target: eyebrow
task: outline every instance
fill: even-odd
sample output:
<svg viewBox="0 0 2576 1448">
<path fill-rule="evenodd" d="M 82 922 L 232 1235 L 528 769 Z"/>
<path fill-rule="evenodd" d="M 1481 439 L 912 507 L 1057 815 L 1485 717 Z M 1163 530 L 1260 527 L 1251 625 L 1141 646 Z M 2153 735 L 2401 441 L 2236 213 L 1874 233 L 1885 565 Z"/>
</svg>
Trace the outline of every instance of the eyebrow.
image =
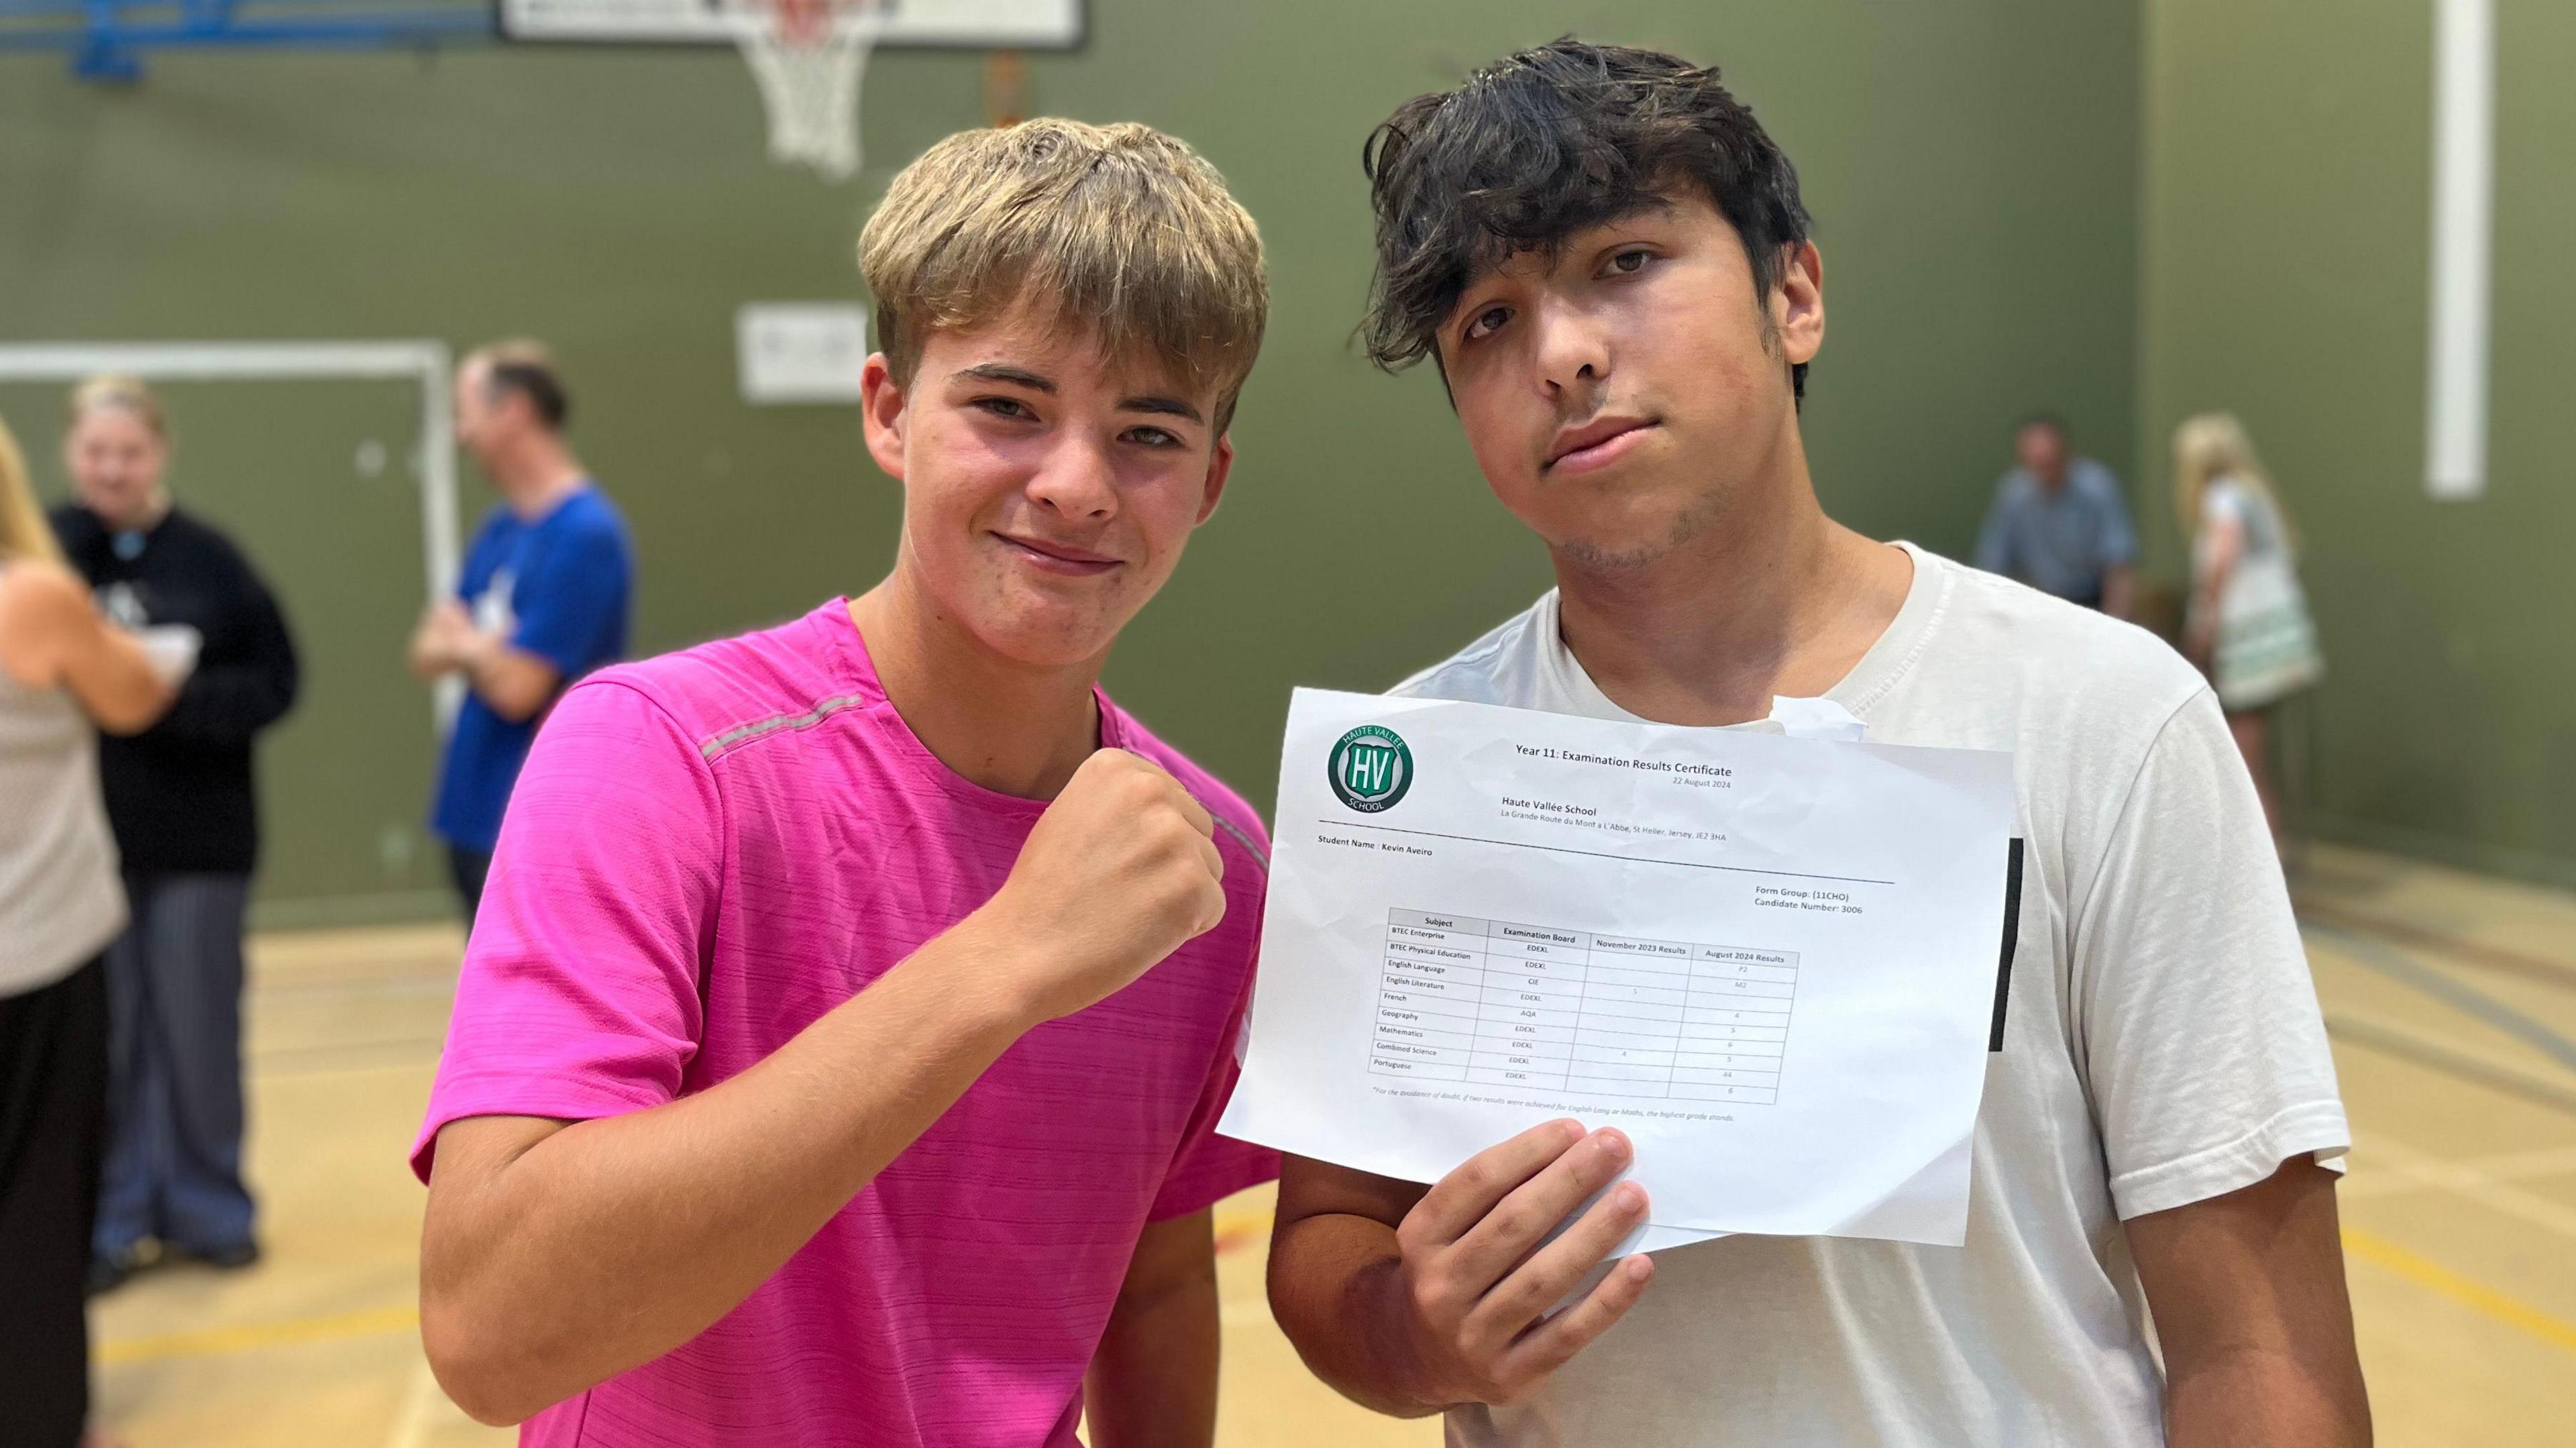
<svg viewBox="0 0 2576 1448">
<path fill-rule="evenodd" d="M 1184 399 L 1163 395 L 1147 395 L 1121 399 L 1119 410 L 1177 417 L 1199 424 L 1205 420 L 1198 407 Z"/>
<path fill-rule="evenodd" d="M 956 378 L 973 378 L 988 381 L 1021 386 L 1047 395 L 1054 395 L 1058 389 L 1052 380 L 1025 369 L 1001 363 L 987 363 L 965 368 L 952 375 L 952 380 Z"/>
</svg>

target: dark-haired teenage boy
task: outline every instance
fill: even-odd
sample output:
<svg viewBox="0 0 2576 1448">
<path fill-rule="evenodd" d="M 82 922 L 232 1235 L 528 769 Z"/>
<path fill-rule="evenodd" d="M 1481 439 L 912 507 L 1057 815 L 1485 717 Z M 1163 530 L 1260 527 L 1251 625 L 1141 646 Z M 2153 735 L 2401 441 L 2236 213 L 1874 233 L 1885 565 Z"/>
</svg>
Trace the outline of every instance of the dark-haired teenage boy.
<svg viewBox="0 0 2576 1448">
<path fill-rule="evenodd" d="M 1967 1243 L 1954 1249 L 1855 1239 L 1737 1237 L 1619 1262 L 1579 1303 L 1542 1318 L 1651 1211 L 1633 1183 L 1614 1189 L 1552 1245 L 1544 1233 L 1617 1175 L 1630 1150 L 1620 1134 L 1554 1122 L 1491 1148 L 1427 1190 L 1293 1157 L 1284 1172 L 1269 1280 L 1273 1310 L 1312 1367 L 1351 1397 L 1393 1413 L 1448 1411 L 1451 1444 L 2360 1444 L 2370 1436 L 2339 1256 L 2331 1160 L 2349 1141 L 2312 988 L 2262 816 L 2211 694 L 2180 659 L 2143 632 L 1908 546 L 1870 541 L 1823 515 L 1811 487 L 1795 406 L 1824 333 L 1822 270 L 1790 164 L 1714 73 L 1666 55 L 1564 41 L 1515 55 L 1396 111 L 1370 145 L 1380 264 L 1368 336 L 1382 365 L 1435 358 L 1489 486 L 1550 547 L 1558 589 L 1399 692 L 1714 727 L 1763 718 L 1777 695 L 1837 699 L 1881 742 L 2012 750 L 2028 858 L 2005 1049 L 1993 1058 L 1978 1128 Z"/>
</svg>

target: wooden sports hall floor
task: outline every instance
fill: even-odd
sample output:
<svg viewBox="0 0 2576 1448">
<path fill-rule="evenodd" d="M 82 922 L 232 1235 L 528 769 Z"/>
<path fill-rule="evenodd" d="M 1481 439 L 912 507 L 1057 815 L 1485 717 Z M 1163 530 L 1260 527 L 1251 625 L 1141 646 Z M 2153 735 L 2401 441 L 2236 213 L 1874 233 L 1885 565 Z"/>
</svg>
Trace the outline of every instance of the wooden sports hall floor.
<svg viewBox="0 0 2576 1448">
<path fill-rule="evenodd" d="M 2576 897 L 2359 852 L 2317 849 L 2299 889 L 2318 981 L 2359 1142 L 2342 1196 L 2350 1276 L 2381 1443 L 2391 1445 L 2568 1445 L 2576 1425 Z M 266 1263 L 233 1277 L 185 1265 L 148 1272 L 94 1307 L 105 1424 L 134 1448 L 462 1447 L 512 1441 L 463 1417 L 439 1395 L 416 1346 L 413 1279 L 422 1194 L 403 1166 L 442 1036 L 459 942 L 453 928 L 271 935 L 256 942 L 249 1014 L 254 1182 L 265 1203 Z M 1220 1442 L 1230 1448 L 1436 1444 L 1436 1425 L 1382 1420 L 1340 1402 L 1306 1375 L 1268 1317 L 1261 1292 L 1269 1198 L 1249 1192 L 1219 1207 L 1226 1342 Z"/>
</svg>

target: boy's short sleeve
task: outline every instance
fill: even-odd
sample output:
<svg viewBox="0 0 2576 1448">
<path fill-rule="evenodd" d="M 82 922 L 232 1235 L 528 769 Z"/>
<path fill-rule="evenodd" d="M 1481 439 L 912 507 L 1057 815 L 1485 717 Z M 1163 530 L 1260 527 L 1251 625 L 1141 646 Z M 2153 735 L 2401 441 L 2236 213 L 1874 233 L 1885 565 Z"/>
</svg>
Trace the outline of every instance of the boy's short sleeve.
<svg viewBox="0 0 2576 1448">
<path fill-rule="evenodd" d="M 2202 688 L 2163 725 L 2113 823 L 2089 889 L 2075 904 L 2072 981 L 2087 1080 L 2098 1120 L 2115 1208 L 2123 1220 L 2220 1196 L 2264 1180 L 2292 1157 L 2308 1153 L 2331 1165 L 2351 1139 L 2310 971 L 2264 815 L 2215 699 Z"/>
<path fill-rule="evenodd" d="M 1148 1220 L 1158 1222 L 1193 1214 L 1241 1190 L 1278 1178 L 1281 1163 L 1278 1152 L 1217 1134 L 1215 1129 L 1241 1071 L 1236 1049 L 1251 1000 L 1251 973 L 1247 972 L 1244 987 L 1219 1038 L 1221 1045 L 1170 1168 L 1148 1214 Z"/>
<path fill-rule="evenodd" d="M 629 572 L 626 544 L 610 518 L 583 518 L 578 526 L 567 527 L 544 553 L 541 567 L 516 582 L 512 602 L 516 617 L 511 646 L 548 661 L 567 682 L 613 660 L 627 603 Z"/>
<path fill-rule="evenodd" d="M 722 867 L 721 805 L 712 776 L 693 742 L 663 708 L 630 684 L 603 678 L 568 692 L 542 726 L 513 794 L 461 970 L 448 1038 L 411 1164 L 425 1182 L 441 1127 L 477 1114 L 589 1119 L 644 1109 L 676 1098 L 700 1038 L 699 949 L 709 933 Z"/>
</svg>

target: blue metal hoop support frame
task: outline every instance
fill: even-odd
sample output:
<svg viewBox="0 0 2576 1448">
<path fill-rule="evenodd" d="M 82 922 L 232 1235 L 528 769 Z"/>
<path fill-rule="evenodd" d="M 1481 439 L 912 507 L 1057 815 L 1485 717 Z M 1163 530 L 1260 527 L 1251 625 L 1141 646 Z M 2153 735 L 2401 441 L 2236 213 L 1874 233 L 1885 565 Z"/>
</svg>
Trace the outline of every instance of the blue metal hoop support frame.
<svg viewBox="0 0 2576 1448">
<path fill-rule="evenodd" d="M 492 41 L 498 33 L 490 0 L 0 0 L 0 50 L 54 50 L 64 52 L 74 75 L 93 81 L 131 81 L 139 78 L 145 53 L 166 49 L 250 48 L 329 49 L 425 48 Z"/>
</svg>

